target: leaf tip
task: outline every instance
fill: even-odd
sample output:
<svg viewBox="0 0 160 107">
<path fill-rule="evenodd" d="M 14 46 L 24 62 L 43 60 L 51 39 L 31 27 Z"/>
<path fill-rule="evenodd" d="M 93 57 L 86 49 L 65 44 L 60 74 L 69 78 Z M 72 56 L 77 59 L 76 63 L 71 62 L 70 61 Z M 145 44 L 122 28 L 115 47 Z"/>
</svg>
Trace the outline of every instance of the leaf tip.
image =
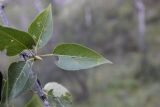
<svg viewBox="0 0 160 107">
<path fill-rule="evenodd" d="M 52 10 L 52 5 L 50 3 L 47 8 L 49 9 L 47 10 Z"/>
<path fill-rule="evenodd" d="M 113 64 L 113 62 L 105 58 L 103 60 L 105 61 L 103 61 L 105 65 L 106 63 L 109 64 Z"/>
</svg>

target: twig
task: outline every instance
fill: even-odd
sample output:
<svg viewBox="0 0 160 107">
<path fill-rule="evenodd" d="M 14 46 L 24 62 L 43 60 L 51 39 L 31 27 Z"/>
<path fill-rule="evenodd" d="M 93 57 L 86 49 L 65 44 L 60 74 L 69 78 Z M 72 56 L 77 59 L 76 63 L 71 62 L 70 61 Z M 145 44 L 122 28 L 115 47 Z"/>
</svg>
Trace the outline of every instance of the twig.
<svg viewBox="0 0 160 107">
<path fill-rule="evenodd" d="M 51 107 L 47 97 L 44 92 L 40 82 L 37 78 L 37 80 L 34 87 L 36 89 L 39 96 L 43 102 L 45 106 L 46 107 Z M 43 8 L 40 0 L 34 0 L 34 4 L 37 11 L 40 12 L 44 9 Z"/>
<path fill-rule="evenodd" d="M 5 9 L 4 1 L 1 1 L 0 4 L 0 16 L 4 25 L 9 26 L 9 22 L 6 14 L 4 9 Z M 8 99 L 7 97 L 6 103 L 6 107 L 9 107 L 8 100 Z M 8 79 L 8 74 L 7 77 Z"/>
<path fill-rule="evenodd" d="M 9 22 L 6 14 L 4 8 L 5 10 L 5 7 L 3 3 L 4 2 L 0 2 L 0 16 L 4 25 L 9 26 Z"/>
<path fill-rule="evenodd" d="M 39 96 L 43 102 L 45 106 L 46 107 L 51 107 L 49 103 L 48 99 L 43 90 L 38 79 L 37 80 L 35 83 L 34 87 L 36 90 Z M 9 21 L 7 17 L 4 9 L 5 7 L 3 3 L 4 2 L 0 2 L 0 16 L 4 25 L 9 26 Z M 42 7 L 41 8 L 39 4 L 39 8 L 36 9 L 39 9 L 39 12 L 40 10 Z M 32 73 L 33 75 L 35 74 L 33 73 Z"/>
<path fill-rule="evenodd" d="M 51 107 L 49 102 L 47 96 L 46 96 L 41 84 L 38 78 L 37 78 L 36 82 L 35 80 L 34 88 L 39 96 L 40 98 L 43 102 L 45 106 L 46 107 Z M 37 77 L 33 71 L 31 72 L 30 73 L 30 74 L 32 77 L 33 78 Z M 33 63 L 32 62 L 29 63 L 30 65 L 31 68 Z M 28 59 L 27 61 L 29 61 Z"/>
<path fill-rule="evenodd" d="M 38 94 L 40 98 L 43 102 L 45 106 L 46 107 L 51 107 L 47 97 L 46 96 L 42 88 L 39 80 L 37 78 L 36 84 L 35 82 L 35 86 L 34 86 L 37 91 Z"/>
</svg>

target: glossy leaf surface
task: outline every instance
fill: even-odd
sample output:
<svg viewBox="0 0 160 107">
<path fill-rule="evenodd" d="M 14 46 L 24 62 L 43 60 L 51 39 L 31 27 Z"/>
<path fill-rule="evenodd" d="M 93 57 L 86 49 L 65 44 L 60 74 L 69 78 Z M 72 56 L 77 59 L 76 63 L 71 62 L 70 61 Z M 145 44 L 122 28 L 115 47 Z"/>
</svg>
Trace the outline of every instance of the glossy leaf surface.
<svg viewBox="0 0 160 107">
<path fill-rule="evenodd" d="M 31 35 L 27 33 L 16 29 L 2 26 L 0 26 L 0 51 L 6 50 L 7 51 L 7 55 L 9 56 L 13 56 L 18 54 L 24 50 L 27 49 L 33 49 L 33 47 L 35 44 L 35 43 L 34 39 L 30 36 Z"/>
</svg>

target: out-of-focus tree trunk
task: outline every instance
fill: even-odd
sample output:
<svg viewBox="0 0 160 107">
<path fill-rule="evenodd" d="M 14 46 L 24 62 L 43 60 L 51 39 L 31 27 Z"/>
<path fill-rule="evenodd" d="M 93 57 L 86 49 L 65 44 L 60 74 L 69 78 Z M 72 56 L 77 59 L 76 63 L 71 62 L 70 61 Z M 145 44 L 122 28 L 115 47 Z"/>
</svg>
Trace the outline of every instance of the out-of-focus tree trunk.
<svg viewBox="0 0 160 107">
<path fill-rule="evenodd" d="M 145 33 L 145 25 L 146 27 L 145 22 L 145 6 L 142 0 L 134 0 L 135 5 L 136 9 L 136 13 L 138 14 L 136 14 L 138 26 L 138 38 L 137 36 L 138 40 L 138 43 L 139 49 L 142 55 L 141 63 L 139 64 L 141 64 L 140 67 L 141 67 L 140 72 L 141 72 L 140 75 L 142 72 L 142 76 L 144 71 L 145 73 L 145 71 L 144 67 L 146 67 L 142 65 L 145 65 L 147 63 L 146 56 L 146 48 Z"/>
<path fill-rule="evenodd" d="M 146 11 L 145 13 L 145 6 L 142 0 L 134 0 L 135 2 L 135 6 L 137 11 L 137 15 L 138 29 L 139 33 L 138 34 L 138 41 L 140 53 L 142 55 L 141 57 L 140 68 L 137 74 L 136 73 L 136 78 L 137 78 L 143 81 L 144 83 L 144 81 L 148 81 L 153 80 L 153 77 L 155 80 L 156 71 L 153 71 L 154 67 L 150 64 L 147 58 L 148 49 L 146 39 L 145 41 L 146 37 L 146 33 L 145 35 L 146 30 L 145 15 Z"/>
<path fill-rule="evenodd" d="M 93 18 L 91 8 L 87 7 L 85 9 L 85 23 L 87 27 L 89 27 L 93 24 L 92 23 Z"/>
<path fill-rule="evenodd" d="M 145 6 L 142 0 L 135 0 L 135 5 L 137 12 L 137 20 L 138 24 L 139 36 L 138 34 L 139 37 L 138 38 L 139 48 L 142 53 L 145 54 L 147 50 L 147 46 L 146 48 L 147 45 L 145 39 L 145 26 L 146 28 L 145 19 Z"/>
</svg>

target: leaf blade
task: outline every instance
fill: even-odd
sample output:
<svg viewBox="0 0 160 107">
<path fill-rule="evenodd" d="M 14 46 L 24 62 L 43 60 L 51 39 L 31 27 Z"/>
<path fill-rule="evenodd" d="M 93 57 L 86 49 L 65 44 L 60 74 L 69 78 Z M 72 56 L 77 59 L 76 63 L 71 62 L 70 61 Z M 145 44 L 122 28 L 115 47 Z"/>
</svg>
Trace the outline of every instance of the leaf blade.
<svg viewBox="0 0 160 107">
<path fill-rule="evenodd" d="M 32 84 L 31 83 L 30 76 L 32 72 L 32 68 L 30 64 L 31 62 L 29 61 L 25 62 L 23 61 L 19 61 L 21 62 L 16 62 L 11 64 L 9 68 L 8 75 L 8 94 L 9 100 L 10 100 L 18 96 L 22 93 L 26 91 L 32 87 L 34 85 Z M 36 79 L 35 78 L 32 82 L 34 83 Z"/>
<path fill-rule="evenodd" d="M 37 16 L 31 24 L 29 28 L 28 27 L 28 31 L 32 36 L 35 40 L 37 44 L 36 46 L 36 50 L 43 47 L 44 46 L 45 46 L 50 39 L 52 35 L 53 29 L 53 25 L 52 12 L 52 8 L 50 4 L 48 7 Z"/>
<path fill-rule="evenodd" d="M 33 39 L 28 33 L 12 28 L 8 27 L 0 26 L 0 51 L 3 51 L 5 49 L 7 50 L 7 54 L 8 56 L 12 56 L 16 55 L 26 49 L 33 49 L 34 44 L 35 46 L 35 41 Z"/>
<path fill-rule="evenodd" d="M 44 107 L 44 106 L 38 95 L 34 94 L 31 99 L 25 106 L 26 107 Z"/>
<path fill-rule="evenodd" d="M 61 44 L 56 47 L 53 51 L 53 54 L 59 58 L 57 62 L 56 60 L 56 65 L 62 69 L 69 70 L 77 70 L 86 69 L 98 66 L 99 65 L 107 63 L 112 63 L 112 62 L 106 59 L 98 53 L 93 50 L 90 49 L 81 45 L 72 43 L 64 43 L 66 44 Z"/>
</svg>

